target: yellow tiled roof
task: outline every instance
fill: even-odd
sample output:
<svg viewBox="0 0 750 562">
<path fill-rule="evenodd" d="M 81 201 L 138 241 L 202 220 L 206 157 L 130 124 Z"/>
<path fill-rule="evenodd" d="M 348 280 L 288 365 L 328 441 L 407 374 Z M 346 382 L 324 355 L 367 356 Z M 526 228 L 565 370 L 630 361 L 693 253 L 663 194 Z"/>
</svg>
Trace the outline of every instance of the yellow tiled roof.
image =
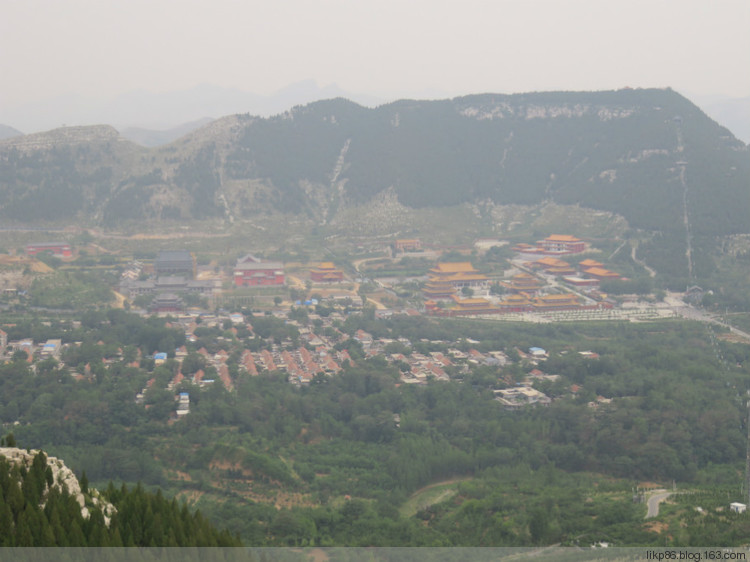
<svg viewBox="0 0 750 562">
<path fill-rule="evenodd" d="M 441 262 L 432 270 L 441 273 L 460 273 L 458 272 L 472 273 L 476 271 L 472 264 L 469 262 Z"/>
<path fill-rule="evenodd" d="M 570 293 L 566 294 L 556 294 L 539 297 L 535 300 L 546 303 L 549 302 L 572 301 L 578 302 L 578 297 L 573 294 Z"/>
<path fill-rule="evenodd" d="M 615 276 L 619 277 L 619 274 L 600 267 L 593 267 L 585 270 L 585 272 L 592 275 L 605 276 Z"/>
<path fill-rule="evenodd" d="M 581 240 L 574 236 L 570 235 L 564 235 L 555 234 L 548 236 L 545 240 L 549 241 L 570 242 L 580 242 Z"/>
<path fill-rule="evenodd" d="M 538 260 L 533 263 L 546 266 L 559 267 L 570 267 L 569 263 L 554 257 L 546 257 Z"/>
</svg>

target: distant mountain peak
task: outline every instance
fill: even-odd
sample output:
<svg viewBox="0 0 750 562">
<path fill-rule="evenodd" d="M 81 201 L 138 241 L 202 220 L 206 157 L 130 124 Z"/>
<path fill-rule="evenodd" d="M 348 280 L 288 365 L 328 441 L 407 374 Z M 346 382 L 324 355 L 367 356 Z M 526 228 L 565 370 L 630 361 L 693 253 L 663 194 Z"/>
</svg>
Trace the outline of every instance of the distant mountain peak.
<svg viewBox="0 0 750 562">
<path fill-rule="evenodd" d="M 0 124 L 0 140 L 2 140 L 14 137 L 23 135 L 23 133 L 12 127 L 6 125 Z"/>
<path fill-rule="evenodd" d="M 63 127 L 44 132 L 29 134 L 0 141 L 0 146 L 11 147 L 21 150 L 32 150 L 49 148 L 59 145 L 78 145 L 88 143 L 95 143 L 122 140 L 118 131 L 110 125 L 90 125 L 84 126 Z"/>
</svg>

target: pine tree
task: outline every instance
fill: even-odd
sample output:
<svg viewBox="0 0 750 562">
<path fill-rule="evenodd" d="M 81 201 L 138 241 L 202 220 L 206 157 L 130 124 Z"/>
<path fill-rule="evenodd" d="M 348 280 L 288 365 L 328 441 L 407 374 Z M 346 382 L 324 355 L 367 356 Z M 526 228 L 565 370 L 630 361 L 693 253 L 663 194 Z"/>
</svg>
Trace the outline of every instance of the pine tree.
<svg viewBox="0 0 750 562">
<path fill-rule="evenodd" d="M 110 547 L 121 547 L 125 546 L 124 544 L 118 527 L 115 526 L 112 533 L 112 537 L 110 540 Z"/>
<path fill-rule="evenodd" d="M 0 547 L 5 547 L 12 546 L 12 544 L 15 528 L 14 518 L 9 505 L 5 501 L 2 494 L 0 496 Z"/>
<path fill-rule="evenodd" d="M 67 535 L 61 520 L 61 511 L 60 507 L 59 494 L 54 488 L 48 496 L 46 505 L 45 506 L 45 512 L 56 541 L 55 544 L 61 547 L 69 546 Z"/>
<path fill-rule="evenodd" d="M 87 546 L 86 540 L 80 524 L 78 520 L 72 520 L 67 531 L 68 535 L 69 545 L 72 547 L 80 547 Z"/>
<path fill-rule="evenodd" d="M 17 520 L 24 507 L 24 497 L 20 487 L 18 485 L 21 479 L 19 471 L 15 468 L 12 470 L 8 488 L 5 493 L 6 493 L 5 499 L 11 511 L 13 519 Z"/>
<path fill-rule="evenodd" d="M 16 525 L 16 533 L 14 546 L 27 547 L 35 546 L 34 536 L 33 536 L 29 512 L 26 508 L 19 515 Z"/>
</svg>

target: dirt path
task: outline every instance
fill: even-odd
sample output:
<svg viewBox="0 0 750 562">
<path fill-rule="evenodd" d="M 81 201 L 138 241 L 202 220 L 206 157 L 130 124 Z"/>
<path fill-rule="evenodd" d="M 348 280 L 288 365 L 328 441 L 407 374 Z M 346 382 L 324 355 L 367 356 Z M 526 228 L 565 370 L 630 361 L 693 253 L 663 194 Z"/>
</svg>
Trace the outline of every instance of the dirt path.
<svg viewBox="0 0 750 562">
<path fill-rule="evenodd" d="M 94 234 L 99 238 L 123 240 L 163 240 L 178 239 L 201 238 L 225 238 L 232 235 L 229 233 L 211 233 L 194 231 L 180 232 L 146 234 L 142 233 L 132 234 L 119 234 L 100 232 L 98 231 Z"/>
<path fill-rule="evenodd" d="M 453 484 L 465 481 L 471 480 L 471 477 L 459 477 L 439 482 L 433 483 L 423 487 L 416 491 L 411 495 L 409 499 L 415 498 L 420 494 L 428 490 L 441 486 Z"/>
<path fill-rule="evenodd" d="M 116 291 L 113 291 L 115 299 L 115 308 L 124 308 L 124 305 L 127 299 L 120 293 Z"/>
<path fill-rule="evenodd" d="M 638 244 L 637 242 L 631 247 L 631 257 L 634 262 L 644 268 L 648 272 L 650 277 L 652 278 L 656 277 L 656 271 L 650 267 L 643 261 L 637 258 L 636 255 Z"/>
<path fill-rule="evenodd" d="M 458 493 L 457 487 L 449 488 L 441 491 L 435 495 L 430 495 L 430 491 L 440 487 L 448 486 L 472 479 L 469 477 L 463 477 L 446 480 L 428 485 L 414 492 L 404 503 L 399 510 L 404 516 L 409 517 L 414 515 L 419 511 L 446 500 Z"/>
</svg>

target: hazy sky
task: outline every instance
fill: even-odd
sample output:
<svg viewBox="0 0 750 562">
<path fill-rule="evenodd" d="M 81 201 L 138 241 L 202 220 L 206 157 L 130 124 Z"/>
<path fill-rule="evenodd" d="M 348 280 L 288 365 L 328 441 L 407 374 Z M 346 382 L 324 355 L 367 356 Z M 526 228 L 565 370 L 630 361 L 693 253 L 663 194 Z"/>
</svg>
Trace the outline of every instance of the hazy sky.
<svg viewBox="0 0 750 562">
<path fill-rule="evenodd" d="M 456 95 L 491 91 L 503 93 L 546 90 L 590 90 L 670 86 L 680 92 L 750 96 L 750 0 L 166 0 L 0 0 L 0 104 L 11 105 L 71 93 L 97 97 L 112 96 L 133 90 L 166 92 L 208 83 L 267 95 L 293 82 L 313 78 L 321 85 L 337 83 L 343 90 L 391 98 L 434 94 Z"/>
</svg>

